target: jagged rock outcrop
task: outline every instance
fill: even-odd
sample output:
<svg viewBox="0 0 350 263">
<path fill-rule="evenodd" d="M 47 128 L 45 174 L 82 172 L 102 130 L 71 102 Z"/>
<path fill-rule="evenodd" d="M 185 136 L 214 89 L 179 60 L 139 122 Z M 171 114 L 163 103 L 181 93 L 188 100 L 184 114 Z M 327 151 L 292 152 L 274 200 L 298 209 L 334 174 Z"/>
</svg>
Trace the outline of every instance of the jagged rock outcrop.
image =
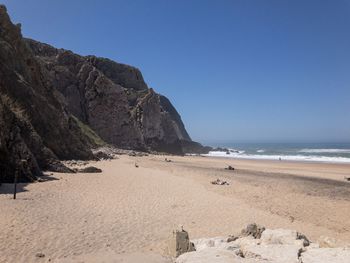
<svg viewBox="0 0 350 263">
<path fill-rule="evenodd" d="M 1 127 L 0 138 L 0 168 L 4 171 L 2 181 L 9 181 L 13 179 L 14 170 L 23 159 L 27 161 L 29 168 L 21 174 L 21 179 L 32 180 L 44 169 L 63 171 L 67 169 L 58 161 L 64 159 L 94 159 L 91 149 L 106 142 L 120 148 L 142 150 L 152 150 L 180 154 L 187 152 L 197 152 L 205 150 L 201 145 L 192 141 L 185 129 L 180 116 L 167 98 L 158 94 L 146 85 L 140 71 L 134 67 L 118 63 L 108 59 L 91 56 L 81 56 L 67 50 L 57 48 L 32 40 L 23 38 L 21 34 L 21 26 L 12 24 L 5 6 L 0 5 L 0 123 Z"/>
<path fill-rule="evenodd" d="M 13 109 L 11 110 L 8 104 L 9 98 L 2 96 L 0 98 L 0 123 L 1 127 L 0 132 L 0 168 L 2 175 L 2 181 L 13 181 L 11 172 L 15 171 L 16 167 L 20 166 L 21 159 L 27 161 L 27 180 L 34 180 L 35 176 L 42 175 L 37 161 L 30 149 L 28 145 L 32 145 L 40 151 L 45 149 L 42 145 L 40 138 L 33 129 L 30 123 L 25 118 L 22 112 Z"/>
<path fill-rule="evenodd" d="M 88 159 L 93 157 L 90 148 L 89 139 L 84 137 L 75 121 L 60 101 L 58 92 L 44 79 L 45 71 L 37 61 L 22 38 L 20 25 L 12 25 L 5 6 L 0 5 L 0 93 L 1 97 L 0 104 L 0 165 L 2 181 L 13 181 L 14 169 L 19 167 L 23 160 L 27 161 L 28 168 L 20 169 L 20 180 L 32 181 L 39 174 L 41 169 L 48 169 L 64 171 L 64 166 L 59 163 L 58 158 L 65 159 L 73 158 Z"/>
<path fill-rule="evenodd" d="M 93 56 L 81 56 L 63 49 L 57 49 L 48 45 L 29 39 L 25 39 L 28 45 L 41 63 L 47 70 L 47 82 L 51 83 L 63 96 L 69 111 L 81 121 L 88 125 L 104 140 L 109 143 L 122 148 L 145 150 L 153 150 L 181 154 L 188 152 L 197 152 L 205 150 L 199 143 L 192 142 L 177 111 L 166 97 L 158 94 L 144 82 L 141 72 L 134 67 L 118 63 L 105 58 L 100 58 Z"/>
</svg>

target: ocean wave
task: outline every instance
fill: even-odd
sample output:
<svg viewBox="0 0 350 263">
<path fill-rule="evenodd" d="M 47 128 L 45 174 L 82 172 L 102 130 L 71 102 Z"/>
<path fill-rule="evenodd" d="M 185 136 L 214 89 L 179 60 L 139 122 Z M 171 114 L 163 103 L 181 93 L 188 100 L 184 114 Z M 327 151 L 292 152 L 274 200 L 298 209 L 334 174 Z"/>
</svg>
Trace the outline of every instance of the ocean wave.
<svg viewBox="0 0 350 263">
<path fill-rule="evenodd" d="M 261 149 L 256 151 L 259 153 L 262 153 L 266 151 L 262 149 Z"/>
<path fill-rule="evenodd" d="M 317 156 L 295 155 L 261 155 L 233 153 L 227 154 L 226 152 L 212 151 L 207 154 L 203 154 L 203 156 L 214 157 L 224 157 L 231 158 L 246 159 L 267 160 L 279 160 L 281 157 L 281 160 L 294 161 L 319 162 L 336 163 L 350 163 L 350 158 L 342 157 L 337 157 Z"/>
<path fill-rule="evenodd" d="M 299 150 L 298 152 L 303 153 L 350 153 L 350 149 L 301 149 L 303 150 Z"/>
</svg>

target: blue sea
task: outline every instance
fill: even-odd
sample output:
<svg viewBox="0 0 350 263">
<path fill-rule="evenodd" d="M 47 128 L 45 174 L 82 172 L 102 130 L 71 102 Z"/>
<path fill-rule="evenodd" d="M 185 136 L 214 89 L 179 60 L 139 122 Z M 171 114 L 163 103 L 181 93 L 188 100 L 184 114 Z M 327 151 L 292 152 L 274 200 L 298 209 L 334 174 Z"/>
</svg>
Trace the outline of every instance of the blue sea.
<svg viewBox="0 0 350 263">
<path fill-rule="evenodd" d="M 217 146 L 229 149 L 229 151 L 213 151 L 209 152 L 208 156 L 223 157 L 228 157 L 246 159 L 286 160 L 291 161 L 325 162 L 336 163 L 350 163 L 350 143 L 229 143 L 217 145 Z"/>
</svg>

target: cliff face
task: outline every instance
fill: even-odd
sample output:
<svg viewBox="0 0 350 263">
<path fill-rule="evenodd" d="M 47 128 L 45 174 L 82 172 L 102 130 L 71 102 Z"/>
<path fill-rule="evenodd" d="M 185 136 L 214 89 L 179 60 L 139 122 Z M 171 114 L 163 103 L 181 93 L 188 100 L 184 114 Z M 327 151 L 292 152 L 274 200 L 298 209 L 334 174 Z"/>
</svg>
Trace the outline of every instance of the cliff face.
<svg viewBox="0 0 350 263">
<path fill-rule="evenodd" d="M 186 131 L 180 116 L 167 98 L 158 94 L 148 87 L 144 81 L 141 73 L 138 69 L 103 58 L 92 56 L 81 56 L 67 50 L 57 48 L 32 40 L 22 38 L 20 26 L 11 23 L 5 6 L 0 5 L 0 167 L 7 182 L 12 180 L 15 168 L 20 166 L 23 159 L 29 164 L 20 175 L 22 179 L 31 180 L 41 173 L 42 169 L 65 171 L 65 167 L 59 163 L 59 159 L 93 159 L 90 149 L 103 140 L 117 147 L 144 150 L 152 150 L 183 154 L 189 146 L 200 150 L 201 145 L 193 142 Z M 90 127 L 96 134 L 96 140 L 87 134 L 82 127 Z"/>
<path fill-rule="evenodd" d="M 47 70 L 46 81 L 52 84 L 62 95 L 69 111 L 81 121 L 88 125 L 105 141 L 118 147 L 145 150 L 155 150 L 176 153 L 183 153 L 180 141 L 191 141 L 180 116 L 167 98 L 158 94 L 152 89 L 148 88 L 139 70 L 133 67 L 115 62 L 108 59 L 91 56 L 81 56 L 66 50 L 56 48 L 26 38 L 26 42 L 42 65 Z"/>
<path fill-rule="evenodd" d="M 58 159 L 68 159 L 73 158 L 86 159 L 93 158 L 90 148 L 92 145 L 86 137 L 81 133 L 74 120 L 59 99 L 59 94 L 51 84 L 45 81 L 44 75 L 46 74 L 22 38 L 20 25 L 13 25 L 10 20 L 5 7 L 0 5 L 0 125 L 1 129 L 0 136 L 0 170 L 4 181 L 12 180 L 15 168 L 21 167 L 22 160 L 27 161 L 27 166 L 20 170 L 20 180 L 31 180 L 40 174 L 40 169 L 67 170 L 59 163 Z"/>
</svg>

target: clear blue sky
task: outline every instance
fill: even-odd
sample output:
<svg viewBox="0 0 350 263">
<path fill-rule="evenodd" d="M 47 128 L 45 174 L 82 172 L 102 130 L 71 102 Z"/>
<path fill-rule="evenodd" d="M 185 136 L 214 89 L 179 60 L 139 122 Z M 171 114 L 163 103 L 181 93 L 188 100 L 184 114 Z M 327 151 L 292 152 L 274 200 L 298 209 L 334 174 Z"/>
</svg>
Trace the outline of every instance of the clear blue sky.
<svg viewBox="0 0 350 263">
<path fill-rule="evenodd" d="M 205 143 L 228 141 L 233 142 L 261 142 L 350 141 L 350 0 L 299 0 L 260 0 L 196 1 L 192 0 L 94 1 L 9 0 L 5 1 L 13 21 L 22 23 L 23 36 L 32 38 L 85 55 L 92 54 L 105 57 L 140 68 L 147 83 L 157 91 L 169 97 L 179 112 L 192 138 Z"/>
</svg>

